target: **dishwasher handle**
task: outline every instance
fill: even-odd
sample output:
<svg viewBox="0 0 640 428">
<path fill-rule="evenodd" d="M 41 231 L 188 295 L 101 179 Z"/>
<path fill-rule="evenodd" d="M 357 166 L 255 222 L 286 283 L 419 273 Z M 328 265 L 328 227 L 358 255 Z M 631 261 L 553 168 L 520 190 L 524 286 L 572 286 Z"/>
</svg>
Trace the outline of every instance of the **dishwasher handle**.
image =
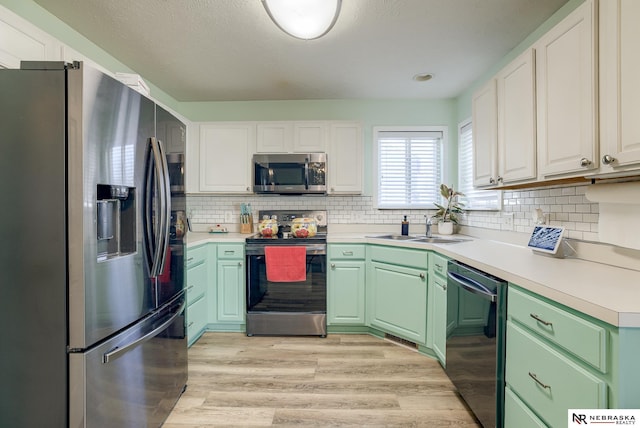
<svg viewBox="0 0 640 428">
<path fill-rule="evenodd" d="M 492 302 L 496 302 L 497 298 L 497 294 L 494 293 L 486 287 L 477 281 L 454 272 L 448 272 L 447 275 L 449 279 L 453 281 L 467 291 L 478 295 Z"/>
</svg>

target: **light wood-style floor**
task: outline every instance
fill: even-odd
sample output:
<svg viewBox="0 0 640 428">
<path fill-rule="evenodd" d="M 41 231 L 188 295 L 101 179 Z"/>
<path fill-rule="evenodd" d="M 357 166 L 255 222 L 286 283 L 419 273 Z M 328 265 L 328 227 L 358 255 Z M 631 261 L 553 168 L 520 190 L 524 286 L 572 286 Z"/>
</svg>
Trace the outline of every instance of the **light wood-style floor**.
<svg viewBox="0 0 640 428">
<path fill-rule="evenodd" d="M 206 333 L 189 351 L 189 377 L 187 389 L 162 428 L 209 427 L 258 427 L 262 426 L 295 427 L 478 427 L 476 420 L 461 400 L 438 362 L 403 346 L 368 335 L 330 335 L 326 338 L 298 337 L 248 337 L 240 333 Z"/>
</svg>

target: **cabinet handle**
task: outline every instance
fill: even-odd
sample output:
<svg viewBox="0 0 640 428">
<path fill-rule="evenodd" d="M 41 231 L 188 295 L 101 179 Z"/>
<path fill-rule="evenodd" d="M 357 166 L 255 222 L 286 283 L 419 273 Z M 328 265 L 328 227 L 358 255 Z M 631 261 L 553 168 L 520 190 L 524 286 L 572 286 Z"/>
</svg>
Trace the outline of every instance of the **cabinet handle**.
<svg viewBox="0 0 640 428">
<path fill-rule="evenodd" d="M 343 256 L 353 256 L 353 251 L 344 251 L 342 252 Z"/>
<path fill-rule="evenodd" d="M 546 384 L 545 384 L 538 379 L 535 373 L 529 372 L 528 371 L 529 376 L 538 384 L 542 387 L 546 389 L 551 389 L 551 386 Z"/>
<path fill-rule="evenodd" d="M 194 287 L 195 286 L 191 285 L 187 287 L 187 291 L 188 291 L 194 288 Z"/>
<path fill-rule="evenodd" d="M 330 265 L 331 269 L 335 269 L 336 265 L 333 263 Z"/>
<path fill-rule="evenodd" d="M 588 159 L 583 157 L 580 161 L 580 166 L 583 167 L 588 167 L 593 163 Z"/>
<path fill-rule="evenodd" d="M 193 321 L 189 323 L 187 327 L 191 327 L 194 323 Z"/>
<path fill-rule="evenodd" d="M 442 267 L 440 264 L 436 263 L 435 266 L 439 271 L 440 269 L 441 271 Z"/>
<path fill-rule="evenodd" d="M 424 280 L 425 279 L 425 275 L 424 273 L 420 273 L 419 276 L 420 278 Z"/>
<path fill-rule="evenodd" d="M 232 255 L 236 252 L 233 250 L 225 250 L 224 253 L 226 255 Z"/>
<path fill-rule="evenodd" d="M 191 262 L 194 258 L 193 257 L 189 257 L 187 260 L 187 262 Z"/>
<path fill-rule="evenodd" d="M 615 158 L 610 155 L 607 154 L 602 157 L 602 163 L 606 165 L 609 165 L 615 162 L 616 160 Z"/>
<path fill-rule="evenodd" d="M 536 314 L 532 313 L 530 313 L 530 316 L 537 321 L 545 325 L 546 326 L 551 326 L 553 325 L 552 322 L 549 322 L 542 319 Z"/>
<path fill-rule="evenodd" d="M 503 177 L 499 176 L 497 178 L 497 182 L 500 183 L 504 182 L 503 181 Z"/>
<path fill-rule="evenodd" d="M 496 181 L 492 176 L 489 180 L 489 184 L 496 184 Z"/>
</svg>

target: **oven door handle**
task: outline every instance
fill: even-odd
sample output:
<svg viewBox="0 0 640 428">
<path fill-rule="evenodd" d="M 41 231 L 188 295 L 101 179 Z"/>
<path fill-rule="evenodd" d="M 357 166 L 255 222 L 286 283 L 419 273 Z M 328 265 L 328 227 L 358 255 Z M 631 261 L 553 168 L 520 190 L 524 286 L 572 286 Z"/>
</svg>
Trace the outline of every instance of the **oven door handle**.
<svg viewBox="0 0 640 428">
<path fill-rule="evenodd" d="M 453 281 L 467 291 L 478 295 L 492 302 L 496 302 L 497 298 L 497 294 L 492 293 L 489 289 L 477 281 L 454 272 L 448 272 L 447 275 L 449 279 Z"/>
</svg>

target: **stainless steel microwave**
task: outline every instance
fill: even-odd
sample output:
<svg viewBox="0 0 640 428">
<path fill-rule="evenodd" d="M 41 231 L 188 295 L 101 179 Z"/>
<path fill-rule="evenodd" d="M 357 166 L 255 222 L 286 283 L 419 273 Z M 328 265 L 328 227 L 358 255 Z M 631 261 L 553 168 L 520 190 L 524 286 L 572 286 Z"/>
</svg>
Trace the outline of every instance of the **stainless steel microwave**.
<svg viewBox="0 0 640 428">
<path fill-rule="evenodd" d="M 255 193 L 292 194 L 325 194 L 327 189 L 326 184 L 326 169 L 327 165 L 326 154 L 321 153 L 297 154 L 254 154 L 253 159 L 253 189 Z"/>
</svg>

